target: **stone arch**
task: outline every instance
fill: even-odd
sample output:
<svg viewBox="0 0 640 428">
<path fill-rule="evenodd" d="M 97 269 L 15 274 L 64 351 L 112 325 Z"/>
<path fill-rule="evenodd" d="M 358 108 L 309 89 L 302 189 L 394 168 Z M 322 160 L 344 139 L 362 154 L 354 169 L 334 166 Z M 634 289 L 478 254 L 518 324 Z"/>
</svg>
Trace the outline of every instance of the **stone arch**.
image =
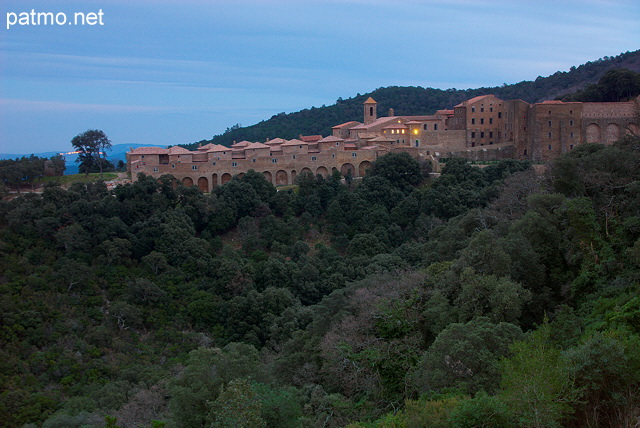
<svg viewBox="0 0 640 428">
<path fill-rule="evenodd" d="M 311 170 L 309 168 L 305 167 L 301 170 L 300 174 L 302 175 L 305 174 L 313 174 Z"/>
<path fill-rule="evenodd" d="M 245 174 L 242 172 L 241 172 L 237 174 L 236 177 L 237 179 L 241 179 L 243 178 Z"/>
<path fill-rule="evenodd" d="M 231 174 L 227 173 L 224 173 L 221 177 L 221 184 L 224 184 L 230 181 L 232 178 Z"/>
<path fill-rule="evenodd" d="M 601 137 L 600 126 L 594 123 L 590 123 L 586 128 L 586 142 L 589 143 L 599 143 L 601 139 Z"/>
<path fill-rule="evenodd" d="M 288 181 L 288 175 L 286 171 L 282 170 L 278 170 L 276 173 L 276 185 L 285 185 L 289 184 Z"/>
<path fill-rule="evenodd" d="M 359 176 L 363 176 L 366 175 L 368 168 L 369 170 L 372 166 L 371 162 L 369 161 L 364 161 L 360 163 L 358 171 L 359 171 Z"/>
<path fill-rule="evenodd" d="M 185 186 L 189 187 L 194 185 L 193 179 L 189 177 L 186 177 L 182 179 L 182 184 Z"/>
<path fill-rule="evenodd" d="M 327 178 L 329 175 L 328 169 L 326 167 L 322 166 L 321 166 L 316 169 L 316 175 L 320 175 L 324 178 Z"/>
<path fill-rule="evenodd" d="M 356 171 L 354 166 L 350 163 L 346 163 L 344 164 L 343 164 L 340 171 L 343 176 L 347 176 L 349 173 L 352 177 L 355 176 Z"/>
<path fill-rule="evenodd" d="M 218 175 L 217 173 L 213 173 L 212 176 L 212 188 L 216 187 L 218 184 Z"/>
<path fill-rule="evenodd" d="M 640 134 L 640 128 L 637 124 L 633 123 L 629 123 L 626 128 L 626 134 L 630 134 L 632 135 L 639 136 Z"/>
<path fill-rule="evenodd" d="M 614 123 L 611 123 L 607 125 L 606 132 L 606 139 L 605 143 L 607 144 L 611 144 L 616 141 L 620 138 L 620 129 L 619 125 Z"/>
<path fill-rule="evenodd" d="M 205 177 L 200 177 L 197 182 L 198 186 L 199 189 L 203 192 L 209 192 L 209 188 L 208 179 Z"/>
<path fill-rule="evenodd" d="M 267 171 L 264 171 L 263 174 L 266 180 L 270 183 L 272 183 L 272 176 L 271 172 Z"/>
</svg>

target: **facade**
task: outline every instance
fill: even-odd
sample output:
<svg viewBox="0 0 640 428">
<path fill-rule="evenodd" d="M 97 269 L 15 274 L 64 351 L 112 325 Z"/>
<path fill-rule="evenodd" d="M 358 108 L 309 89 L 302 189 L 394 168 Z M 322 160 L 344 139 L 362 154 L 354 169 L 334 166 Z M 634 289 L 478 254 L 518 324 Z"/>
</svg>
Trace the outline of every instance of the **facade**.
<svg viewBox="0 0 640 428">
<path fill-rule="evenodd" d="M 297 175 L 308 172 L 326 177 L 336 170 L 345 176 L 361 177 L 378 157 L 390 152 L 405 151 L 421 161 L 430 161 L 437 165 L 438 159 L 459 156 L 472 160 L 495 160 L 509 158 L 537 161 L 548 161 L 584 143 L 610 144 L 629 132 L 639 136 L 640 96 L 633 101 L 614 103 L 586 103 L 553 101 L 531 104 L 521 100 L 502 100 L 491 94 L 468 99 L 451 110 L 438 110 L 434 115 L 412 116 L 396 116 L 391 108 L 387 117 L 377 117 L 377 102 L 370 97 L 363 104 L 363 123 L 351 121 L 333 127 L 331 136 L 302 136 L 298 139 L 287 140 L 276 138 L 263 143 L 243 141 L 228 147 L 210 144 L 191 151 L 177 146 L 166 149 L 154 147 L 143 147 L 127 152 L 127 164 L 134 180 L 140 172 L 156 177 L 169 173 L 186 185 L 197 185 L 202 191 L 208 191 L 251 169 L 263 173 L 266 179 L 275 185 L 293 184 Z"/>
</svg>

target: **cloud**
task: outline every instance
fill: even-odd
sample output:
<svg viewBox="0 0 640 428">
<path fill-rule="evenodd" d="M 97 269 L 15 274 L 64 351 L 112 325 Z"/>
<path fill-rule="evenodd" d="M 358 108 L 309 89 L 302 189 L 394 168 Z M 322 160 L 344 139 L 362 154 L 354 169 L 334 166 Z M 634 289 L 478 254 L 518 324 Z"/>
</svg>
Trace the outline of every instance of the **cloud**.
<svg viewBox="0 0 640 428">
<path fill-rule="evenodd" d="M 90 112 L 93 113 L 142 113 L 168 111 L 168 107 L 129 105 L 97 104 L 88 104 L 59 101 L 43 101 L 22 99 L 6 98 L 0 98 L 0 108 L 15 112 L 45 112 L 68 113 Z"/>
</svg>

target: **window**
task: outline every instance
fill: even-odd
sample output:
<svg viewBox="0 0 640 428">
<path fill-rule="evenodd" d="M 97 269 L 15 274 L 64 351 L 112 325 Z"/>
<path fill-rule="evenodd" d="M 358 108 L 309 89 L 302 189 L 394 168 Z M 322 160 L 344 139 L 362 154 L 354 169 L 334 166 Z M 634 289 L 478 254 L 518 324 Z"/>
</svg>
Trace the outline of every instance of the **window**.
<svg viewBox="0 0 640 428">
<path fill-rule="evenodd" d="M 490 112 L 493 112 L 493 107 L 490 107 Z"/>
<path fill-rule="evenodd" d="M 402 133 L 403 134 L 405 134 L 405 130 L 403 128 Z"/>
<path fill-rule="evenodd" d="M 352 157 L 357 157 L 357 153 L 355 152 L 353 152 L 352 155 Z"/>
<path fill-rule="evenodd" d="M 475 124 L 475 118 L 472 118 L 471 121 L 472 124 Z"/>
<path fill-rule="evenodd" d="M 153 170 L 153 172 L 159 172 L 159 168 L 158 167 L 154 167 Z"/>
<path fill-rule="evenodd" d="M 369 110 L 369 115 L 372 116 L 373 116 L 374 112 L 373 114 L 373 107 L 370 107 Z"/>
<path fill-rule="evenodd" d="M 493 124 L 493 118 L 489 118 L 489 124 Z"/>
<path fill-rule="evenodd" d="M 198 166 L 196 165 L 192 165 L 192 170 L 197 170 L 198 168 Z"/>
<path fill-rule="evenodd" d="M 485 134 L 484 136 L 485 133 L 484 132 L 480 132 L 480 138 L 484 138 Z"/>
<path fill-rule="evenodd" d="M 526 150 L 525 148 L 523 153 L 525 157 L 527 154 L 527 149 Z"/>
<path fill-rule="evenodd" d="M 332 158 L 335 158 L 335 154 L 332 154 Z"/>
<path fill-rule="evenodd" d="M 480 111 L 483 112 L 484 112 L 484 107 L 481 107 Z"/>
<path fill-rule="evenodd" d="M 215 160 L 214 162 L 213 160 L 212 165 L 215 166 L 216 164 Z"/>
<path fill-rule="evenodd" d="M 498 112 L 498 118 L 501 119 L 502 117 L 502 112 Z"/>
<path fill-rule="evenodd" d="M 237 162 L 232 162 L 232 167 L 237 167 Z"/>
<path fill-rule="evenodd" d="M 573 144 L 570 145 L 570 150 L 574 149 L 573 148 Z"/>
<path fill-rule="evenodd" d="M 338 142 L 336 142 L 336 146 L 339 146 L 341 144 Z"/>
<path fill-rule="evenodd" d="M 549 120 L 548 122 L 548 126 L 551 127 L 552 125 L 552 121 Z"/>
<path fill-rule="evenodd" d="M 484 118 L 481 118 L 480 120 L 480 124 L 484 124 Z"/>
<path fill-rule="evenodd" d="M 292 155 L 292 159 L 295 160 L 296 159 L 296 155 L 294 155 L 296 154 Z"/>
<path fill-rule="evenodd" d="M 471 110 L 473 112 L 475 112 L 475 107 L 472 107 Z"/>
<path fill-rule="evenodd" d="M 471 134 L 471 138 L 475 138 L 475 132 L 472 131 Z"/>
<path fill-rule="evenodd" d="M 570 126 L 573 126 L 573 120 L 570 120 Z"/>
<path fill-rule="evenodd" d="M 175 163 L 173 163 L 172 166 L 172 168 L 175 168 Z"/>
<path fill-rule="evenodd" d="M 475 142 L 472 142 L 471 145 L 471 147 L 475 147 Z"/>
<path fill-rule="evenodd" d="M 277 158 L 272 158 L 272 163 L 277 163 Z"/>
<path fill-rule="evenodd" d="M 570 114 L 573 114 L 572 110 L 570 110 Z"/>
<path fill-rule="evenodd" d="M 570 137 L 573 138 L 574 137 L 574 133 L 572 132 L 570 132 Z"/>
<path fill-rule="evenodd" d="M 552 134 L 550 131 L 548 134 L 548 138 L 551 139 L 552 138 Z"/>
<path fill-rule="evenodd" d="M 548 150 L 552 150 L 552 145 L 548 145 Z"/>
<path fill-rule="evenodd" d="M 141 159 L 144 159 L 145 157 L 145 155 L 141 155 Z"/>
<path fill-rule="evenodd" d="M 317 159 L 317 157 L 316 156 L 312 156 L 311 159 L 312 161 L 316 161 Z"/>
<path fill-rule="evenodd" d="M 253 160 L 252 158 L 252 162 L 255 163 L 256 161 L 255 157 Z"/>
<path fill-rule="evenodd" d="M 424 130 L 427 130 L 428 126 L 427 128 L 427 124 L 424 124 L 423 127 Z"/>
<path fill-rule="evenodd" d="M 493 138 L 493 132 L 489 132 L 489 138 Z"/>
<path fill-rule="evenodd" d="M 434 130 L 437 131 L 438 129 L 438 124 L 434 124 Z"/>
<path fill-rule="evenodd" d="M 415 140 L 415 147 L 419 147 L 419 140 Z"/>
<path fill-rule="evenodd" d="M 551 115 L 551 111 L 548 111 L 548 114 Z"/>
</svg>

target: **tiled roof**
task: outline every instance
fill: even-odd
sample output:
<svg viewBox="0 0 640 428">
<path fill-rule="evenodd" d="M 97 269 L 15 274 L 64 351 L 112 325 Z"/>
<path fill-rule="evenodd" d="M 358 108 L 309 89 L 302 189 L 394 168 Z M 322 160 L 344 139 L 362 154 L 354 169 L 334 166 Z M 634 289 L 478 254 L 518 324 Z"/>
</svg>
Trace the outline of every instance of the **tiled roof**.
<svg viewBox="0 0 640 428">
<path fill-rule="evenodd" d="M 308 143 L 301 141 L 297 139 L 293 139 L 288 141 L 287 142 L 282 144 L 282 146 L 287 146 L 304 145 L 308 145 Z"/>
<path fill-rule="evenodd" d="M 251 143 L 244 148 L 246 149 L 260 149 L 271 148 L 268 145 L 256 142 L 257 143 Z"/>
<path fill-rule="evenodd" d="M 287 141 L 281 138 L 274 138 L 276 139 L 269 140 L 265 142 L 265 144 L 270 145 L 277 145 L 282 144 L 286 142 Z"/>
<path fill-rule="evenodd" d="M 393 123 L 384 127 L 383 129 L 407 129 L 407 127 L 405 124 L 399 123 Z"/>
<path fill-rule="evenodd" d="M 366 104 L 370 104 L 372 103 L 377 104 L 377 102 L 371 97 L 370 97 L 363 103 Z"/>
<path fill-rule="evenodd" d="M 301 136 L 300 139 L 304 142 L 315 142 L 320 140 L 323 138 L 322 135 L 311 135 L 307 136 Z"/>
<path fill-rule="evenodd" d="M 174 146 L 170 148 L 169 147 L 168 152 L 170 154 L 191 154 L 192 152 L 182 147 L 178 146 Z"/>
<path fill-rule="evenodd" d="M 491 95 L 482 95 L 474 97 L 459 104 L 454 107 L 459 107 L 464 106 L 475 103 L 485 98 L 489 97 L 493 97 L 493 95 L 489 94 Z"/>
<path fill-rule="evenodd" d="M 332 129 L 341 128 L 349 126 L 354 126 L 357 124 L 361 124 L 360 122 L 354 121 L 349 121 L 342 124 L 335 126 L 332 127 Z"/>
<path fill-rule="evenodd" d="M 167 154 L 169 151 L 166 149 L 158 147 L 140 147 L 135 149 L 131 150 L 130 154 Z"/>
<path fill-rule="evenodd" d="M 207 151 L 212 152 L 216 152 L 233 150 L 232 148 L 223 146 L 221 145 L 215 145 L 214 147 Z"/>
<path fill-rule="evenodd" d="M 247 146 L 251 144 L 252 144 L 252 142 L 244 140 L 242 141 L 234 144 L 230 147 L 237 148 L 242 148 Z"/>
<path fill-rule="evenodd" d="M 332 142 L 332 143 L 336 142 L 340 142 L 344 141 L 344 140 L 334 136 L 328 136 L 318 141 L 320 143 Z"/>
<path fill-rule="evenodd" d="M 397 116 L 394 116 L 390 117 L 382 117 L 375 120 L 375 121 L 368 124 L 362 124 L 355 126 L 350 129 L 357 130 L 365 130 L 375 126 L 377 126 L 393 120 L 397 120 L 398 118 Z"/>
</svg>

